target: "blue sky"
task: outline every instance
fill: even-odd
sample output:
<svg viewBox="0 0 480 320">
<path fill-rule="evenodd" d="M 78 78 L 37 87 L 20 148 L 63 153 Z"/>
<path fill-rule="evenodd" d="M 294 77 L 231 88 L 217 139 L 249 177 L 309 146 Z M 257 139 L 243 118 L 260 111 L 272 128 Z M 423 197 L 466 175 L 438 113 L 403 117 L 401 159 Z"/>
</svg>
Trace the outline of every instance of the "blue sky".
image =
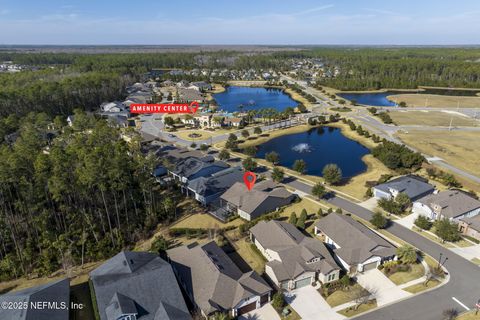
<svg viewBox="0 0 480 320">
<path fill-rule="evenodd" d="M 480 0 L 437 1 L 429 0 L 404 0 L 400 1 L 382 0 L 338 0 L 324 1 L 302 0 L 255 0 L 222 1 L 158 0 L 136 0 L 132 1 L 92 0 L 63 1 L 58 0 L 0 0 L 0 44 L 294 44 L 410 44 L 414 45 L 451 44 L 480 44 Z"/>
</svg>

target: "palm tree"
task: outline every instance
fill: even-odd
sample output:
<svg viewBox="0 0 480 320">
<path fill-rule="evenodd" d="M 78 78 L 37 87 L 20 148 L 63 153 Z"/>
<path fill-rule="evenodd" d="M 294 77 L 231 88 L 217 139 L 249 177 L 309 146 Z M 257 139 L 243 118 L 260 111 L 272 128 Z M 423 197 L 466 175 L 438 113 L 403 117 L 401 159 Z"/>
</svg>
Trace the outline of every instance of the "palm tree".
<svg viewBox="0 0 480 320">
<path fill-rule="evenodd" d="M 397 248 L 396 253 L 396 254 L 400 261 L 406 264 L 411 264 L 416 262 L 417 260 L 417 253 L 415 249 L 411 246 L 407 244 Z"/>
</svg>

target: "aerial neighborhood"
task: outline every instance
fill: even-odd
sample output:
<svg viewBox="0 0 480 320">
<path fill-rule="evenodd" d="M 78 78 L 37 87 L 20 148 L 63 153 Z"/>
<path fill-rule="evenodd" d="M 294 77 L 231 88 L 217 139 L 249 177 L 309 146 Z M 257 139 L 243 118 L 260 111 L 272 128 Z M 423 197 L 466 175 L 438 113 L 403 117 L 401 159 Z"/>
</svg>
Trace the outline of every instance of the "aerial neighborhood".
<svg viewBox="0 0 480 320">
<path fill-rule="evenodd" d="M 480 263 L 480 209 L 477 156 L 458 162 L 458 157 L 439 157 L 414 142 L 427 134 L 461 134 L 478 133 L 478 120 L 466 111 L 461 120 L 475 125 L 452 128 L 452 121 L 463 109 L 435 107 L 435 116 L 422 121 L 429 123 L 448 114 L 450 127 L 407 122 L 431 111 L 412 111 L 403 99 L 425 95 L 429 88 L 413 89 L 416 94 L 362 88 L 354 62 L 344 63 L 325 53 L 288 51 L 215 52 L 141 54 L 130 63 L 94 53 L 73 62 L 78 70 L 89 70 L 109 58 L 123 76 L 110 79 L 103 71 L 96 75 L 107 86 L 85 92 L 60 113 L 26 112 L 23 119 L 13 115 L 1 120 L 2 137 L 0 187 L 0 320 L 64 320 L 68 319 L 131 320 L 248 320 L 389 319 L 401 308 L 409 315 L 398 319 L 440 319 L 461 307 L 473 311 L 478 292 L 478 267 Z M 200 108 L 187 113 L 134 113 L 131 104 L 166 104 L 198 102 Z M 41 70 L 7 61 L 0 65 L 1 73 L 43 72 L 46 79 L 56 72 L 55 65 Z M 334 49 L 351 59 L 370 59 L 371 51 Z M 361 100 L 367 95 L 380 95 L 386 105 L 380 106 Z M 455 286 L 456 280 L 469 287 L 465 295 Z M 89 98 L 87 108 L 80 108 L 75 104 Z M 388 60 L 390 56 L 373 50 L 374 54 Z M 55 304 L 55 308 L 41 305 L 45 300 Z M 357 91 L 347 88 L 358 82 Z M 413 54 L 399 49 L 403 56 Z"/>
</svg>

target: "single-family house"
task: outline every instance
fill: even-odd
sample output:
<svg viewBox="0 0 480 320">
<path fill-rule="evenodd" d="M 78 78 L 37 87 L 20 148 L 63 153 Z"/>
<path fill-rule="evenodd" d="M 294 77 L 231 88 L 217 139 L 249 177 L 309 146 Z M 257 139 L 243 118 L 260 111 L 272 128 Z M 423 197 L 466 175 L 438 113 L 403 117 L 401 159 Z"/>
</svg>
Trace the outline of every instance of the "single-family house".
<svg viewBox="0 0 480 320">
<path fill-rule="evenodd" d="M 182 80 L 177 83 L 176 84 L 177 87 L 186 88 L 191 84 L 186 80 Z"/>
<path fill-rule="evenodd" d="M 316 235 L 322 237 L 324 242 L 332 249 L 336 257 L 340 263 L 347 272 L 352 274 L 369 270 L 376 268 L 385 261 L 396 259 L 396 248 L 385 239 L 375 232 L 349 216 L 340 214 L 332 213 L 318 221 L 315 225 L 314 231 Z"/>
<path fill-rule="evenodd" d="M 33 287 L 0 295 L 0 305 L 17 306 L 10 308 L 4 307 L 0 307 L 0 319 L 11 320 L 69 320 L 70 294 L 70 283 L 69 278 L 50 282 L 46 284 Z M 49 308 L 44 305 L 45 302 L 58 307 Z M 23 303 L 27 303 L 26 308 L 23 308 Z"/>
<path fill-rule="evenodd" d="M 317 280 L 325 284 L 339 279 L 340 269 L 326 246 L 323 242 L 306 236 L 293 225 L 289 223 L 281 221 L 272 220 L 267 222 L 263 220 L 250 229 L 251 240 L 268 261 L 265 266 L 265 272 L 277 287 L 283 289 L 294 289 L 314 284 Z"/>
<path fill-rule="evenodd" d="M 191 320 L 192 318 L 189 313 L 171 265 L 156 254 L 148 252 L 140 252 L 122 251 L 91 272 L 90 275 L 93 286 L 99 314 L 101 320 Z"/>
<path fill-rule="evenodd" d="M 189 87 L 189 88 L 202 92 L 207 91 L 212 89 L 212 85 L 203 81 L 199 81 L 197 82 L 192 82 Z"/>
<path fill-rule="evenodd" d="M 171 80 L 168 79 L 164 81 L 160 84 L 164 87 L 171 87 L 175 85 L 175 83 Z"/>
<path fill-rule="evenodd" d="M 457 222 L 462 219 L 473 217 L 480 213 L 480 201 L 459 190 L 447 190 L 421 198 L 413 203 L 412 213 L 422 215 L 433 220 L 442 219 L 446 218 L 452 221 Z"/>
<path fill-rule="evenodd" d="M 244 118 L 240 117 L 228 117 L 224 120 L 224 124 L 231 127 L 241 127 L 245 126 L 246 122 Z"/>
<path fill-rule="evenodd" d="M 171 145 L 167 145 L 156 151 L 155 155 L 160 158 L 166 161 L 173 169 L 175 165 L 191 157 L 204 158 L 204 154 L 198 150 L 191 150 L 186 148 L 178 147 Z M 211 161 L 213 157 L 208 157 L 207 160 Z"/>
<path fill-rule="evenodd" d="M 129 126 L 130 124 L 128 117 L 121 115 L 112 115 L 107 117 L 107 122 L 111 125 L 117 127 L 125 128 Z"/>
<path fill-rule="evenodd" d="M 189 102 L 197 102 L 201 103 L 205 101 L 205 97 L 198 91 L 197 90 L 180 87 L 179 89 L 178 87 L 178 93 L 179 99 L 180 101 Z"/>
<path fill-rule="evenodd" d="M 112 102 L 108 102 L 102 103 L 100 107 L 100 111 L 106 113 L 118 113 L 122 112 L 127 111 L 127 106 L 123 104 L 123 102 L 118 101 L 114 101 Z"/>
<path fill-rule="evenodd" d="M 477 215 L 472 217 L 460 219 L 458 223 L 460 232 L 465 235 L 476 239 L 480 241 L 480 215 Z"/>
<path fill-rule="evenodd" d="M 205 156 L 201 158 L 194 157 L 190 157 L 178 163 L 176 163 L 175 167 L 171 172 L 175 179 L 182 183 L 186 184 L 190 181 L 200 177 L 207 177 L 213 174 L 223 170 L 230 166 L 224 162 L 220 161 L 216 161 L 213 157 L 209 156 Z"/>
<path fill-rule="evenodd" d="M 375 198 L 380 199 L 391 199 L 397 197 L 400 193 L 404 193 L 409 197 L 411 201 L 414 201 L 425 196 L 434 192 L 435 187 L 427 182 L 423 181 L 421 178 L 410 175 L 406 175 L 378 185 L 373 188 L 373 194 Z"/>
<path fill-rule="evenodd" d="M 246 188 L 245 184 L 237 182 L 230 187 L 225 193 L 221 195 L 220 199 L 227 212 L 240 215 L 238 216 L 249 221 L 256 219 L 262 215 L 276 210 L 293 202 L 296 196 L 288 191 L 282 186 L 270 180 L 265 180 L 255 184 L 255 185 L 249 192 Z"/>
<path fill-rule="evenodd" d="M 187 185 L 184 187 L 187 195 L 191 195 L 203 205 L 207 205 L 216 199 L 235 183 L 243 181 L 243 177 L 244 173 L 241 167 L 230 167 L 220 171 L 212 174 L 212 175 L 204 177 L 203 176 L 189 181 Z"/>
<path fill-rule="evenodd" d="M 180 284 L 191 301 L 200 312 L 206 318 L 217 312 L 228 313 L 235 317 L 261 307 L 264 304 L 270 301 L 271 287 L 254 271 L 243 273 L 219 246 L 212 241 L 202 245 L 196 243 L 167 250 L 167 254 Z"/>
</svg>

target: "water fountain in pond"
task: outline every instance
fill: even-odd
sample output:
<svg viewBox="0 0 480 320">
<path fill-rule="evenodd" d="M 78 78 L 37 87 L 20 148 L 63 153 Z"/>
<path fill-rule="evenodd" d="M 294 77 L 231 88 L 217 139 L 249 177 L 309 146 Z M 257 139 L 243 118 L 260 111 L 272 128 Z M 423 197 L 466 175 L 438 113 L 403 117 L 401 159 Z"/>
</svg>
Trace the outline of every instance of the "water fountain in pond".
<svg viewBox="0 0 480 320">
<path fill-rule="evenodd" d="M 297 152 L 300 153 L 311 152 L 311 148 L 309 144 L 305 143 L 301 143 L 299 144 L 298 144 L 293 147 L 292 146 L 292 150 Z"/>
</svg>

